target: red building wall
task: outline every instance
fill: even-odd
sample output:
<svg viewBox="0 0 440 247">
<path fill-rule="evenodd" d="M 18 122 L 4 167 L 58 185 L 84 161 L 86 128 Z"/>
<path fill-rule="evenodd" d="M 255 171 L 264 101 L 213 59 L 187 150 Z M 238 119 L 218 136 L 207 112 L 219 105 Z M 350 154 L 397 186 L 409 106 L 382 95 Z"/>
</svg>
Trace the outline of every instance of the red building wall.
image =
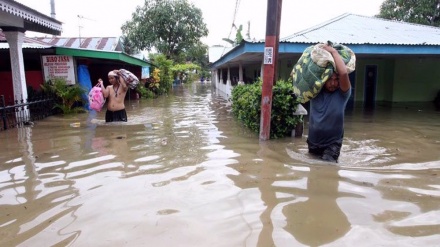
<svg viewBox="0 0 440 247">
<path fill-rule="evenodd" d="M 0 72 L 0 95 L 4 95 L 5 96 L 5 100 L 6 102 L 10 102 L 14 100 L 12 73 L 10 72 Z M 42 90 L 41 89 L 40 85 L 44 82 L 42 71 L 26 71 L 25 74 L 26 82 L 27 86 L 31 86 L 34 90 L 38 91 Z"/>
</svg>

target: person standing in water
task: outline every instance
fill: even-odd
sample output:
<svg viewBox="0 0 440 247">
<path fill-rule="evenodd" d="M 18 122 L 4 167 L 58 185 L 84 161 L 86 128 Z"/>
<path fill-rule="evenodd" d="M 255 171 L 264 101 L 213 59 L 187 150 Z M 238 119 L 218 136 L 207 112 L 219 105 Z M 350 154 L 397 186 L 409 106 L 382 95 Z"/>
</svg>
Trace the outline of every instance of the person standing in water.
<svg viewBox="0 0 440 247">
<path fill-rule="evenodd" d="M 323 48 L 333 56 L 336 66 L 336 70 L 326 82 L 323 88 L 317 96 L 310 101 L 309 135 L 307 141 L 309 152 L 319 156 L 324 160 L 331 162 L 337 162 L 340 154 L 344 133 L 344 120 L 345 108 L 351 94 L 351 84 L 349 79 L 347 67 L 338 52 L 332 47 L 324 44 Z"/>
<path fill-rule="evenodd" d="M 105 117 L 105 121 L 108 122 L 122 121 L 127 122 L 127 116 L 124 102 L 126 94 L 128 90 L 128 86 L 124 79 L 120 75 L 119 70 L 113 70 L 108 73 L 108 78 L 110 85 L 105 88 L 102 79 L 99 80 L 103 95 L 106 98 L 108 98 L 107 109 Z"/>
</svg>

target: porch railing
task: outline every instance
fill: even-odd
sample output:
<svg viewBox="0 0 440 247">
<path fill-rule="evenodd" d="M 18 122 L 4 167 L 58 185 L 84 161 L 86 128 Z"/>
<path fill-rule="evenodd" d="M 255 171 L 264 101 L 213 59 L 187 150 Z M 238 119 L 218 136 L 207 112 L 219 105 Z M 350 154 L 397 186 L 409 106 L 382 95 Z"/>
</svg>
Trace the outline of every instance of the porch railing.
<svg viewBox="0 0 440 247">
<path fill-rule="evenodd" d="M 27 101 L 21 100 L 16 100 L 12 103 L 6 104 L 4 95 L 0 95 L 0 131 L 12 128 L 18 127 L 22 127 L 28 125 L 32 125 L 35 120 L 39 120 L 47 117 L 54 114 L 55 112 L 53 109 L 54 105 L 54 101 L 53 97 L 49 96 L 40 96 L 28 99 Z"/>
</svg>

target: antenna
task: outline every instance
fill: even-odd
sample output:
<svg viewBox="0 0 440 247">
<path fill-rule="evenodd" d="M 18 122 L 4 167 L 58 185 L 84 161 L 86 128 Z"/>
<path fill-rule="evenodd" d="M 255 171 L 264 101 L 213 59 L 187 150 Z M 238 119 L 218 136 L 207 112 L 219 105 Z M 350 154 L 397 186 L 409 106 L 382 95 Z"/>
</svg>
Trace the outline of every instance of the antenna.
<svg viewBox="0 0 440 247">
<path fill-rule="evenodd" d="M 249 20 L 247 24 L 248 24 L 247 32 L 246 35 L 248 40 L 252 39 L 250 37 L 250 22 Z"/>
<path fill-rule="evenodd" d="M 77 15 L 78 19 L 78 23 L 79 39 L 79 48 L 81 48 L 81 28 L 83 28 L 83 26 L 81 24 L 81 20 L 84 19 L 91 21 L 96 21 L 96 20 L 85 17 L 81 15 Z"/>
</svg>

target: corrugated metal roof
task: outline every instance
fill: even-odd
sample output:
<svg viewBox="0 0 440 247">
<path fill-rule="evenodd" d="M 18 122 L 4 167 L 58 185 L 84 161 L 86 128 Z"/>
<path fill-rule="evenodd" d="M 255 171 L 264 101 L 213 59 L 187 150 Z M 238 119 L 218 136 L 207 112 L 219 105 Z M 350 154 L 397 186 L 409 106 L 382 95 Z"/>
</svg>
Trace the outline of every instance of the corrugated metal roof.
<svg viewBox="0 0 440 247">
<path fill-rule="evenodd" d="M 39 49 L 43 49 L 52 47 L 49 45 L 43 45 L 35 43 L 23 43 L 22 46 L 22 48 Z M 9 44 L 7 43 L 2 43 L 4 42 L 0 43 L 0 49 L 9 49 Z"/>
<path fill-rule="evenodd" d="M 23 40 L 22 48 L 32 48 L 39 49 L 50 48 L 51 46 L 51 45 L 41 41 L 37 40 L 25 36 L 24 35 Z M 0 30 L 0 49 L 9 49 L 9 44 L 6 42 L 6 38 L 4 33 Z"/>
<path fill-rule="evenodd" d="M 232 47 L 214 46 L 213 46 L 209 48 L 208 52 L 208 56 L 209 62 L 214 62 L 216 61 L 231 50 L 234 48 Z"/>
<path fill-rule="evenodd" d="M 93 50 L 110 51 L 116 51 L 117 46 L 119 41 L 119 37 L 86 37 L 82 38 L 76 37 L 35 37 L 34 39 L 60 47 L 75 48 L 89 49 Z"/>
<path fill-rule="evenodd" d="M 102 51 L 121 51 L 121 47 L 119 44 L 119 37 L 90 37 L 78 38 L 54 36 L 46 37 L 34 37 L 32 38 L 24 36 L 23 39 L 23 48 L 41 48 L 58 47 L 62 47 L 78 49 L 84 49 Z M 5 43 L 0 46 L 0 49 L 8 49 L 9 47 L 4 34 L 0 28 L 0 45 L 3 41 Z"/>
<path fill-rule="evenodd" d="M 48 43 L 31 38 L 24 36 L 23 39 L 24 43 L 32 43 L 44 45 L 49 45 Z M 6 44 L 6 40 L 7 41 L 4 33 L 0 30 L 0 42 L 5 42 Z"/>
<path fill-rule="evenodd" d="M 429 26 L 395 21 L 346 13 L 321 24 L 299 32 L 285 38 L 280 39 L 281 42 L 304 43 L 314 43 L 325 42 L 329 40 L 333 42 L 345 44 L 378 44 L 401 45 L 440 45 L 440 28 Z"/>
</svg>

